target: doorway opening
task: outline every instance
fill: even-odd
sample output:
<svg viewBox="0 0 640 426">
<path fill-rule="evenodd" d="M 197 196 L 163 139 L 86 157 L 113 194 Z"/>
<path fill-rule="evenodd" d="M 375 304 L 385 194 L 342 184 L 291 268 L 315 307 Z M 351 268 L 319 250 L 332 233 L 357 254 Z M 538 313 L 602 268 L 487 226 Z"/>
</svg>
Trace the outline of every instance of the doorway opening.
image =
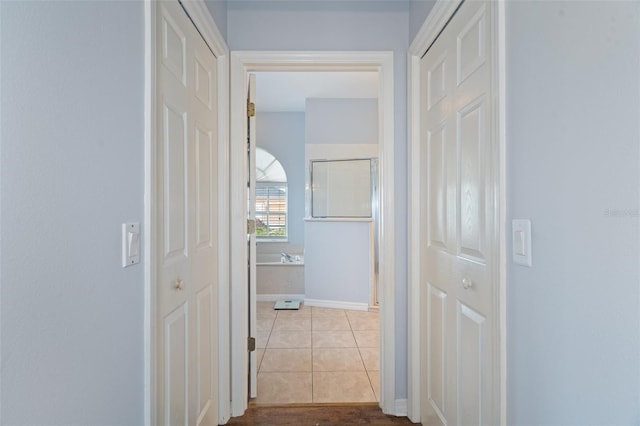
<svg viewBox="0 0 640 426">
<path fill-rule="evenodd" d="M 256 383 L 259 369 L 259 358 L 269 355 L 269 342 L 277 327 L 295 327 L 287 324 L 286 317 L 297 315 L 303 320 L 294 323 L 309 326 L 308 336 L 312 337 L 314 313 L 317 326 L 323 328 L 350 328 L 341 331 L 352 336 L 354 347 L 329 349 L 352 349 L 348 351 L 327 351 L 321 355 L 348 358 L 347 352 L 358 355 L 373 396 L 386 413 L 395 413 L 395 362 L 393 277 L 394 273 L 393 196 L 393 55 L 389 52 L 233 52 L 231 60 L 231 149 L 230 156 L 231 178 L 231 216 L 232 220 L 231 239 L 231 335 L 232 417 L 243 414 L 247 406 L 248 396 L 255 396 L 256 390 L 250 383 Z M 379 254 L 379 298 L 382 302 L 379 312 L 351 312 L 349 304 L 333 306 L 324 305 L 308 300 L 301 310 L 266 314 L 273 311 L 273 301 L 256 306 L 256 293 L 247 285 L 249 276 L 247 246 L 247 201 L 249 194 L 246 182 L 250 172 L 245 144 L 248 136 L 246 96 L 250 73 L 275 73 L 350 73 L 361 72 L 377 74 L 378 103 L 374 107 L 378 116 L 377 130 L 379 142 L 375 154 L 367 158 L 378 157 L 380 164 L 380 222 L 381 234 Z M 379 395 L 375 395 L 355 335 L 357 331 L 370 332 L 374 330 L 354 330 L 351 325 L 370 327 L 371 321 L 379 321 L 379 350 L 374 345 L 363 352 L 378 352 L 380 362 Z M 270 328 L 267 342 L 262 344 L 255 313 L 269 318 L 260 327 Z M 257 346 L 266 346 L 265 351 L 259 354 L 247 351 L 247 339 L 258 336 Z M 367 300 L 358 307 L 368 308 L 371 301 Z M 315 222 L 310 221 L 300 224 L 306 236 L 305 225 Z M 303 254 L 311 254 L 305 241 Z M 273 365 L 279 364 L 276 357 L 269 361 Z M 313 356 L 312 346 L 309 341 L 309 356 Z M 317 332 L 330 332 L 333 330 L 317 330 Z M 310 158 L 303 158 L 303 166 Z M 273 348 L 271 349 L 300 349 L 300 348 Z M 292 185 L 289 175 L 287 186 Z M 287 223 L 291 226 L 292 214 Z M 260 84 L 256 90 L 260 96 Z"/>
<path fill-rule="evenodd" d="M 307 71 L 277 72 L 255 72 L 255 123 L 250 132 L 254 145 L 249 147 L 249 165 L 254 164 L 255 174 L 249 173 L 249 209 L 256 223 L 255 265 L 251 255 L 249 277 L 255 280 L 256 317 L 255 325 L 256 355 L 257 383 L 250 383 L 251 402 L 259 404 L 338 403 L 374 403 L 379 401 L 379 317 L 376 285 L 378 220 L 378 94 L 378 72 L 345 71 Z M 288 301 L 302 303 L 298 309 L 278 309 Z"/>
</svg>

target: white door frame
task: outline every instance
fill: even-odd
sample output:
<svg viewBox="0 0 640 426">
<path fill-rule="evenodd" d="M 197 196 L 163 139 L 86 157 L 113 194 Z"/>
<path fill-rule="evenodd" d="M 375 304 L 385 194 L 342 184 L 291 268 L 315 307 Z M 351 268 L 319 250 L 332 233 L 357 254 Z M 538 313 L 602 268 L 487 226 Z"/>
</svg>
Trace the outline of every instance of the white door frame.
<svg viewBox="0 0 640 426">
<path fill-rule="evenodd" d="M 415 422 L 420 422 L 420 379 L 421 375 L 420 360 L 420 336 L 422 329 L 420 322 L 420 285 L 421 281 L 420 264 L 421 255 L 420 226 L 420 195 L 423 190 L 420 179 L 421 164 L 420 141 L 420 74 L 421 58 L 447 24 L 463 0 L 438 0 L 411 44 L 408 53 L 408 107 L 409 163 L 408 248 L 409 258 L 408 321 L 408 417 Z M 499 377 L 495 378 L 499 392 L 499 402 L 500 424 L 506 425 L 506 286 L 506 199 L 505 172 L 506 168 L 505 145 L 505 19 L 504 2 L 493 2 L 494 26 L 490 31 L 495 50 L 492 83 L 496 89 L 496 95 L 494 112 L 498 152 L 494 160 L 498 165 L 497 175 L 499 183 L 496 189 L 496 234 L 493 242 L 497 248 L 496 264 L 493 266 L 497 272 L 498 282 L 495 289 L 496 325 L 495 335 L 499 337 L 499 348 L 494 348 L 498 358 L 495 365 L 499 365 Z"/>
<path fill-rule="evenodd" d="M 230 124 L 231 196 L 231 276 L 232 283 L 231 300 L 231 374 L 232 382 L 231 394 L 232 416 L 238 416 L 243 414 L 247 406 L 247 372 L 248 302 L 246 239 L 247 168 L 246 161 L 246 99 L 247 77 L 248 72 L 271 71 L 377 71 L 379 75 L 379 133 L 380 137 L 381 201 L 380 275 L 381 299 L 380 317 L 381 329 L 381 392 L 380 405 L 385 413 L 395 414 L 395 306 L 394 295 L 395 291 L 394 172 L 394 115 L 393 52 L 276 52 L 238 51 L 231 53 L 231 90 L 230 94 L 231 116 Z"/>
<path fill-rule="evenodd" d="M 144 0 L 145 20 L 144 41 L 145 47 L 144 126 L 145 130 L 144 145 L 144 223 L 143 241 L 144 275 L 144 421 L 147 426 L 155 425 L 158 399 L 155 373 L 156 369 L 157 301 L 156 290 L 157 282 L 158 254 L 156 244 L 156 231 L 159 225 L 156 216 L 157 137 L 156 132 L 156 57 L 157 53 L 156 0 Z M 180 2 L 217 59 L 218 113 L 218 191 L 220 198 L 218 205 L 218 239 L 219 243 L 218 258 L 219 262 L 218 275 L 218 339 L 219 423 L 223 424 L 229 419 L 230 411 L 228 398 L 230 382 L 229 367 L 229 273 L 229 214 L 228 210 L 229 192 L 228 101 L 228 58 L 229 52 L 225 42 L 203 0 L 189 0 Z"/>
</svg>

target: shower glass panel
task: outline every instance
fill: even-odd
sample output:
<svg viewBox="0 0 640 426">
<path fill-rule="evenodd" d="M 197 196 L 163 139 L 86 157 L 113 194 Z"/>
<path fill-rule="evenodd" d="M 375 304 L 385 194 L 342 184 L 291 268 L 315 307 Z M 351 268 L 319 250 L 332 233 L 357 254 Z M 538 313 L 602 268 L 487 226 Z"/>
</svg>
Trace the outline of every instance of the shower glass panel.
<svg viewBox="0 0 640 426">
<path fill-rule="evenodd" d="M 375 184 L 375 170 L 371 159 L 351 159 L 347 160 L 311 160 L 311 216 L 315 218 L 329 218 L 333 217 L 352 218 L 372 218 L 372 197 Z"/>
</svg>

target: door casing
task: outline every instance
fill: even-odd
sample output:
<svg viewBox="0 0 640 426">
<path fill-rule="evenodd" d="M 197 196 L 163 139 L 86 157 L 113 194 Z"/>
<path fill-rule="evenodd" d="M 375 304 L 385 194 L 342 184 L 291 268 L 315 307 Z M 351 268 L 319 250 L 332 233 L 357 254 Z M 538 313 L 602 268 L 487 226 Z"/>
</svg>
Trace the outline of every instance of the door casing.
<svg viewBox="0 0 640 426">
<path fill-rule="evenodd" d="M 420 195 L 423 190 L 420 179 L 421 168 L 420 123 L 421 116 L 420 99 L 420 80 L 421 58 L 447 24 L 460 5 L 464 0 L 438 0 L 411 44 L 408 53 L 408 103 L 409 167 L 408 228 L 409 277 L 408 300 L 408 417 L 415 422 L 420 422 L 420 403 L 421 397 L 420 336 L 423 331 L 420 322 L 420 284 L 422 280 L 420 268 L 421 253 L 420 228 Z M 506 424 L 506 337 L 506 212 L 506 188 L 505 125 L 506 121 L 505 98 L 505 2 L 495 2 L 492 9 L 494 15 L 493 26 L 490 30 L 494 49 L 494 62 L 492 79 L 497 90 L 493 115 L 497 138 L 498 153 L 493 164 L 497 178 L 495 207 L 496 219 L 496 233 L 493 237 L 493 244 L 498 248 L 495 267 L 498 272 L 495 294 L 496 323 L 499 348 L 494 348 L 498 358 L 495 364 L 499 366 L 499 377 L 494 378 L 499 389 L 499 406 L 500 424 Z"/>
<path fill-rule="evenodd" d="M 157 424 L 155 415 L 160 397 L 157 393 L 155 373 L 157 369 L 156 363 L 157 329 L 156 287 L 157 283 L 158 255 L 155 231 L 159 225 L 156 216 L 157 201 L 156 188 L 157 139 L 156 130 L 156 56 L 158 47 L 156 41 L 156 17 L 157 5 L 155 0 L 144 0 L 145 17 L 144 42 L 145 47 L 144 118 L 144 229 L 143 233 L 144 283 L 144 423 L 149 426 Z M 217 61 L 218 110 L 218 192 L 220 199 L 218 211 L 218 243 L 223 249 L 219 250 L 218 286 L 218 346 L 219 416 L 218 423 L 225 424 L 230 416 L 230 405 L 228 399 L 230 382 L 229 367 L 229 272 L 229 232 L 228 228 L 229 218 L 229 170 L 228 121 L 229 113 L 228 76 L 229 52 L 223 37 L 217 28 L 203 0 L 190 0 L 181 4 L 216 57 Z"/>
<path fill-rule="evenodd" d="M 246 160 L 246 93 L 248 73 L 264 71 L 373 71 L 379 72 L 379 128 L 380 142 L 381 196 L 380 284 L 382 301 L 380 310 L 381 368 L 381 392 L 380 405 L 385 413 L 407 415 L 396 410 L 395 367 L 395 272 L 394 167 L 394 117 L 393 52 L 326 52 L 236 51 L 231 53 L 230 64 L 231 73 L 230 77 L 231 89 L 230 94 L 231 116 L 230 124 L 231 252 L 231 342 L 231 388 L 232 416 L 241 416 L 247 408 L 247 376 L 248 354 L 247 350 L 248 324 L 247 256 L 246 251 L 246 202 L 247 198 L 246 179 L 248 174 Z"/>
</svg>

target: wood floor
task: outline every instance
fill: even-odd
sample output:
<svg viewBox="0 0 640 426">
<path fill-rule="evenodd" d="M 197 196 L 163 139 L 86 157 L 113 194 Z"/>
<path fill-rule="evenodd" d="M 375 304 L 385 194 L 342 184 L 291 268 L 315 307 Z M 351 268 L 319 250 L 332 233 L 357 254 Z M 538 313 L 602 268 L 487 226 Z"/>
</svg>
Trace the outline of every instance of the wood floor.
<svg viewBox="0 0 640 426">
<path fill-rule="evenodd" d="M 335 426 L 358 425 L 362 424 L 379 426 L 394 425 L 414 425 L 407 417 L 386 416 L 376 404 L 348 405 L 317 405 L 281 406 L 251 406 L 242 417 L 232 418 L 226 425 L 259 426 L 283 426 L 287 425 L 306 426 Z"/>
</svg>

